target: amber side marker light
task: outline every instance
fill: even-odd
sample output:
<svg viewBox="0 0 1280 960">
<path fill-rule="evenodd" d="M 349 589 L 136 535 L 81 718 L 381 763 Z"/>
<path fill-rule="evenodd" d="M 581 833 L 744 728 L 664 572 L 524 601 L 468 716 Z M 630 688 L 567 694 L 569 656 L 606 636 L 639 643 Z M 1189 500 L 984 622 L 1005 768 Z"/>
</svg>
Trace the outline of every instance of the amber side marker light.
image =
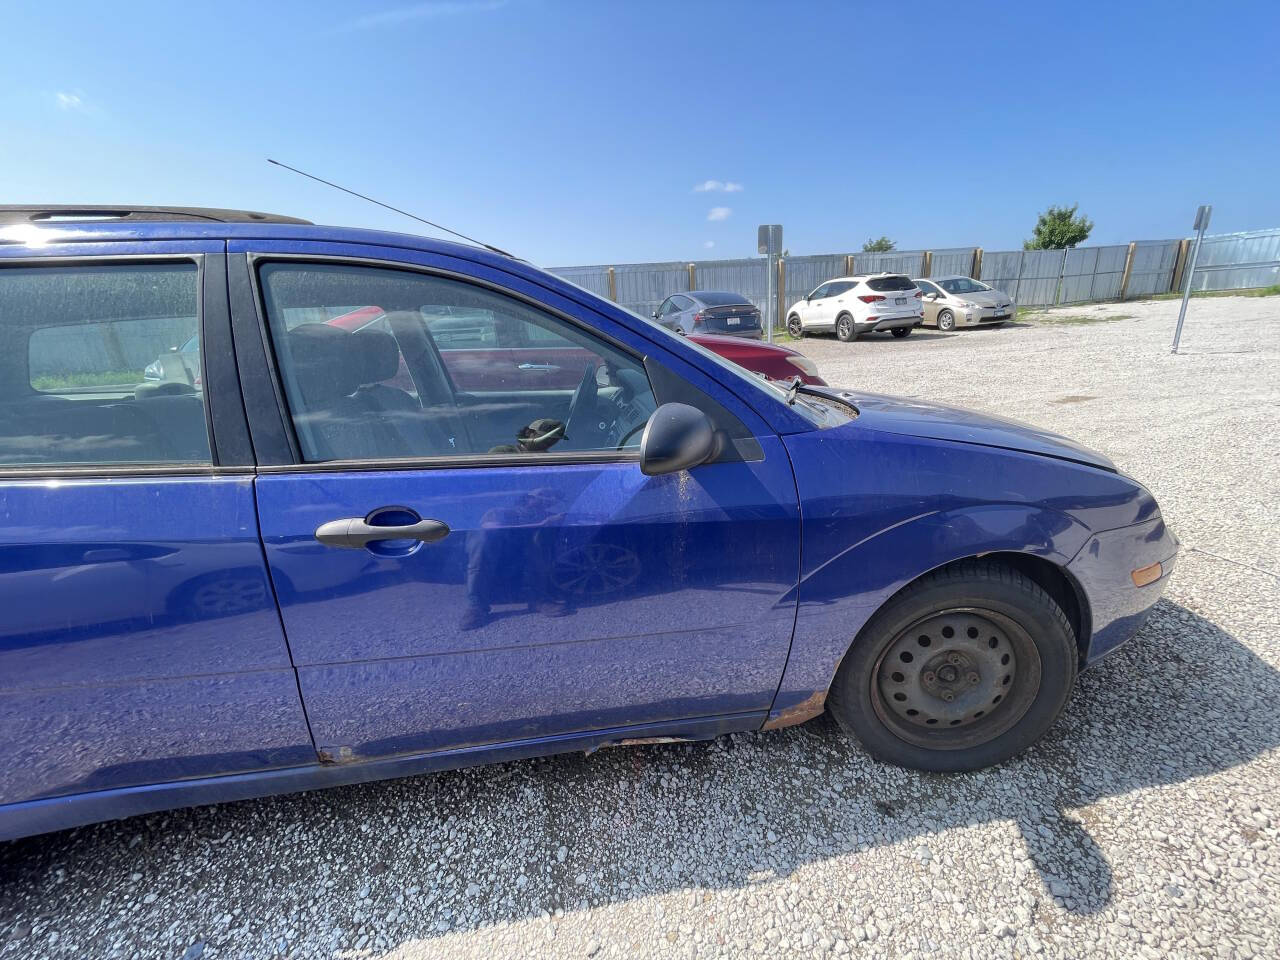
<svg viewBox="0 0 1280 960">
<path fill-rule="evenodd" d="M 1144 586 L 1159 580 L 1162 575 L 1162 564 L 1158 562 L 1132 571 L 1131 576 L 1133 583 L 1138 587 Z"/>
</svg>

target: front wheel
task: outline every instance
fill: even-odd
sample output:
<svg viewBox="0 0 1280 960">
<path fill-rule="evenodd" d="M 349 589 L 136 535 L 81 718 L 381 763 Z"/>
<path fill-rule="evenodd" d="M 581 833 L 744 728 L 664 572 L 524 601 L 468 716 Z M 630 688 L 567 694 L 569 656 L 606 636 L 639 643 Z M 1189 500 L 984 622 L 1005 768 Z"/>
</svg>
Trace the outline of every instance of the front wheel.
<svg viewBox="0 0 1280 960">
<path fill-rule="evenodd" d="M 893 337 L 899 339 L 905 338 L 911 333 L 912 329 L 911 327 L 900 327 L 898 328 L 893 328 L 891 331 Z"/>
<path fill-rule="evenodd" d="M 853 320 L 851 316 L 847 314 L 841 314 L 836 321 L 836 338 L 842 342 L 849 342 L 856 339 Z"/>
<path fill-rule="evenodd" d="M 953 313 L 949 310 L 942 310 L 937 317 L 937 326 L 940 331 L 952 331 L 955 327 L 955 319 Z"/>
<path fill-rule="evenodd" d="M 1077 655 L 1073 630 L 1059 606 L 1037 585 L 1010 568 L 995 563 L 967 562 L 936 570 L 899 593 L 869 621 L 840 666 L 827 703 L 837 721 L 879 759 L 916 769 L 945 772 L 974 770 L 1008 760 L 1040 739 L 1064 710 L 1076 675 Z"/>
<path fill-rule="evenodd" d="M 803 339 L 804 335 L 803 327 L 799 316 L 794 314 L 788 317 L 787 324 L 787 330 L 790 336 L 795 339 Z"/>
</svg>

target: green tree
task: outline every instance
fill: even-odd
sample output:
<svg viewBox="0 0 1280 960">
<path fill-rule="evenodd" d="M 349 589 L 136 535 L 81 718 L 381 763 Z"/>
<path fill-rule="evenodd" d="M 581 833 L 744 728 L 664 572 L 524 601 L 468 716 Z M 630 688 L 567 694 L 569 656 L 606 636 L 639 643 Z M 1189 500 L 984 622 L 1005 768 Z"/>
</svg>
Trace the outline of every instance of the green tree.
<svg viewBox="0 0 1280 960">
<path fill-rule="evenodd" d="M 886 236 L 882 236 L 877 239 L 869 239 L 862 245 L 862 252 L 872 253 L 889 252 L 895 250 L 896 246 L 895 242 Z"/>
<path fill-rule="evenodd" d="M 1059 249 L 1077 245 L 1087 239 L 1095 224 L 1086 217 L 1076 215 L 1078 204 L 1068 207 L 1051 206 L 1044 212 L 1040 214 L 1031 239 L 1024 242 L 1024 250 Z"/>
</svg>

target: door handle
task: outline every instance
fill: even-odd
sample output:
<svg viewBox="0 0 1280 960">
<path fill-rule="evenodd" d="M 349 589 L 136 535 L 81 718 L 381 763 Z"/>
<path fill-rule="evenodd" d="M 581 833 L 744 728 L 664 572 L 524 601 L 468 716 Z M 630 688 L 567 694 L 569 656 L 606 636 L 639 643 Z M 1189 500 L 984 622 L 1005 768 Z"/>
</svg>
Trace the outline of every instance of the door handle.
<svg viewBox="0 0 1280 960">
<path fill-rule="evenodd" d="M 540 371 L 551 372 L 558 371 L 561 367 L 551 364 L 523 362 L 517 365 L 517 369 L 524 371 Z"/>
<path fill-rule="evenodd" d="M 371 525 L 363 518 L 348 518 L 326 522 L 316 529 L 314 536 L 322 545 L 360 550 L 372 542 L 394 540 L 414 540 L 424 543 L 435 543 L 450 534 L 450 527 L 441 521 L 429 519 L 418 520 L 414 523 L 402 525 Z"/>
</svg>

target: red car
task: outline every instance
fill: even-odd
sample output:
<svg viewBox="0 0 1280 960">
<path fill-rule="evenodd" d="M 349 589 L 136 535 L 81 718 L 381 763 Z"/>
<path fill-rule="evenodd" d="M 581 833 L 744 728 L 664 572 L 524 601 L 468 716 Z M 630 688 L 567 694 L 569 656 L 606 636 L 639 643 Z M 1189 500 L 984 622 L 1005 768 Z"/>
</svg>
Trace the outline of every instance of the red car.
<svg viewBox="0 0 1280 960">
<path fill-rule="evenodd" d="M 518 381 L 527 388 L 572 389 L 582 377 L 583 362 L 590 355 L 558 337 L 544 338 L 524 324 L 503 324 L 503 319 L 484 312 L 466 313 L 454 311 L 428 317 L 428 326 L 457 389 L 464 391 L 489 391 L 510 388 Z M 711 334 L 693 334 L 688 339 L 768 379 L 788 381 L 799 375 L 806 384 L 826 386 L 813 361 L 793 349 L 763 341 Z M 377 306 L 366 306 L 326 321 L 353 332 L 380 322 L 384 312 Z M 407 388 L 412 386 L 406 369 L 399 372 Z"/>
<path fill-rule="evenodd" d="M 805 383 L 817 386 L 826 386 L 826 381 L 819 376 L 816 364 L 809 358 L 791 348 L 763 341 L 711 334 L 692 334 L 687 338 L 699 344 L 753 372 L 762 374 L 770 379 L 788 381 L 797 376 Z"/>
</svg>

